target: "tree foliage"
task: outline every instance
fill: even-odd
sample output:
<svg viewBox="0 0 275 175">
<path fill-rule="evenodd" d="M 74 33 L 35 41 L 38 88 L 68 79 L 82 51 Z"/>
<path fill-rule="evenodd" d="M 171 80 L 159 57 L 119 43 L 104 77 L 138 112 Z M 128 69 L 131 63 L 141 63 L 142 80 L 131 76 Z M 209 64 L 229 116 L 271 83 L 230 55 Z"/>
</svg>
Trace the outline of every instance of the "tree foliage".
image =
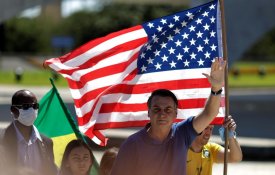
<svg viewBox="0 0 275 175">
<path fill-rule="evenodd" d="M 186 7 L 179 7 L 159 5 L 134 5 L 116 4 L 112 4 L 104 7 L 100 12 L 88 12 L 82 11 L 74 14 L 67 18 L 63 20 L 61 25 L 64 32 L 68 35 L 73 36 L 76 42 L 75 45 L 77 47 L 93 39 L 104 36 L 112 32 L 118 31 L 122 29 L 128 28 L 159 17 L 173 13 L 180 10 L 186 9 Z"/>
<path fill-rule="evenodd" d="M 243 60 L 263 61 L 275 61 L 275 28 L 267 33 L 254 44 L 250 49 L 246 51 L 243 57 Z"/>
<path fill-rule="evenodd" d="M 54 22 L 49 19 L 46 20 L 39 17 L 33 19 L 23 18 L 14 18 L 4 23 L 4 33 L 2 51 L 7 52 L 11 52 L 37 54 L 56 54 L 56 48 L 52 48 L 51 39 L 55 36 L 69 36 L 73 38 L 74 42 L 73 48 L 67 48 L 67 52 L 93 39 L 104 36 L 110 33 L 146 22 L 156 18 L 180 11 L 185 9 L 188 7 L 179 6 L 157 5 L 141 5 L 115 4 L 111 3 L 99 11 L 96 12 L 82 11 L 75 13 L 68 17 L 63 19 L 58 23 Z M 244 54 L 243 59 L 250 60 L 261 58 L 260 61 L 268 60 L 266 61 L 274 60 L 275 54 L 275 28 L 263 37 L 250 49 Z"/>
<path fill-rule="evenodd" d="M 33 19 L 25 18 L 14 18 L 4 23 L 4 46 L 2 51 L 7 52 L 27 53 L 36 54 L 51 54 L 55 51 L 51 44 L 51 38 L 55 36 L 70 36 L 75 40 L 74 48 L 79 46 L 93 39 L 104 36 L 110 33 L 139 24 L 146 21 L 181 10 L 186 9 L 186 7 L 179 7 L 159 5 L 135 5 L 115 4 L 111 4 L 104 7 L 101 11 L 95 12 L 81 11 L 63 19 L 57 24 L 49 19 L 46 20 L 39 17 Z"/>
</svg>

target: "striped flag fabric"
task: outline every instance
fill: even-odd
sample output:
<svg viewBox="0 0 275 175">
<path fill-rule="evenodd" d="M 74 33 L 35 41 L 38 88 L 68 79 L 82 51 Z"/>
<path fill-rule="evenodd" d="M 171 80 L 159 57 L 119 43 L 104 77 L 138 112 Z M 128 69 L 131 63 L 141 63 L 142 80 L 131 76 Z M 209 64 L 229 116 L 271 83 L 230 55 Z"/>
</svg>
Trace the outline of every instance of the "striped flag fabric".
<svg viewBox="0 0 275 175">
<path fill-rule="evenodd" d="M 43 96 L 39 103 L 40 108 L 39 109 L 38 116 L 34 124 L 38 128 L 39 132 L 52 139 L 53 141 L 53 149 L 55 158 L 55 162 L 58 167 L 60 167 L 63 155 L 65 148 L 70 141 L 77 138 L 84 140 L 89 146 L 89 142 L 87 138 L 80 133 L 77 123 L 74 118 L 70 113 L 60 96 L 58 91 L 54 84 L 51 78 L 52 89 Z M 90 174 L 93 175 L 97 175 L 99 170 L 99 166 L 93 154 L 93 165 Z"/>
<path fill-rule="evenodd" d="M 153 20 L 140 25 L 125 29 L 91 41 L 63 56 L 46 60 L 45 64 L 66 78 L 74 101 L 80 131 L 84 133 L 96 143 L 100 145 L 106 145 L 107 138 L 99 131 L 110 128 L 118 128 L 143 126 L 148 122 L 146 102 L 152 91 L 156 89 L 163 88 L 169 89 L 177 95 L 179 102 L 178 120 L 183 120 L 191 116 L 196 115 L 201 112 L 210 93 L 210 85 L 207 79 L 201 73 L 209 73 L 211 65 L 215 57 L 222 57 L 222 46 L 220 14 L 218 0 L 206 4 L 180 12 Z M 212 123 L 215 124 L 222 124 L 224 115 L 224 97 L 218 115 Z"/>
</svg>

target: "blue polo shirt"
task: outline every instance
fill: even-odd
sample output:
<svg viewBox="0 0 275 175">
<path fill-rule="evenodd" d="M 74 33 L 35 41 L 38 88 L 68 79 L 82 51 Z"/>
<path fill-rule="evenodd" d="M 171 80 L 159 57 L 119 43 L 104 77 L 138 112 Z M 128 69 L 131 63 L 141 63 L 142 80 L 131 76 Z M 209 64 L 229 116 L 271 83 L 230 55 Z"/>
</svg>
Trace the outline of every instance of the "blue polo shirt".
<svg viewBox="0 0 275 175">
<path fill-rule="evenodd" d="M 174 123 L 168 136 L 165 140 L 161 142 L 153 139 L 148 135 L 147 130 L 150 126 L 148 123 L 143 129 L 132 135 L 121 145 L 119 152 L 113 167 L 111 175 L 175 175 L 186 175 L 186 166 L 187 152 L 190 145 L 197 135 L 197 134 L 193 127 L 192 123 L 193 117 L 188 118 L 188 119 L 178 123 Z"/>
</svg>

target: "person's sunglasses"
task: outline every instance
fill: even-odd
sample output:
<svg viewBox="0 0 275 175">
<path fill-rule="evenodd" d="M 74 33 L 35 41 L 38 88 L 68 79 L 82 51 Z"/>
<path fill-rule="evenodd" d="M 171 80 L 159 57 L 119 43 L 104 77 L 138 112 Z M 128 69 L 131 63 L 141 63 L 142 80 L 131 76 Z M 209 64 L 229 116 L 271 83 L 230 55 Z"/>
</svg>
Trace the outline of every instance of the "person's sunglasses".
<svg viewBox="0 0 275 175">
<path fill-rule="evenodd" d="M 21 105 L 11 105 L 20 109 L 27 110 L 31 107 L 35 109 L 38 109 L 39 108 L 39 104 L 37 103 L 24 103 Z"/>
</svg>

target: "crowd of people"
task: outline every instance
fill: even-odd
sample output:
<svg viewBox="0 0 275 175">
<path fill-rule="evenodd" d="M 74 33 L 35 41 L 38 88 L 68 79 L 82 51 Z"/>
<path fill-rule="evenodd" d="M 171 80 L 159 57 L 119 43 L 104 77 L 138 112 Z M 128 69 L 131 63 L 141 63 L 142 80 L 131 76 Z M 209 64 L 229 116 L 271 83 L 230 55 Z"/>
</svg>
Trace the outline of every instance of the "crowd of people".
<svg viewBox="0 0 275 175">
<path fill-rule="evenodd" d="M 211 66 L 211 75 L 205 74 L 211 85 L 211 91 L 205 107 L 201 113 L 195 116 L 188 117 L 188 119 L 175 123 L 178 113 L 178 101 L 176 95 L 169 90 L 165 89 L 158 89 L 153 91 L 147 102 L 149 122 L 145 127 L 136 133 L 128 137 L 119 148 L 114 147 L 105 151 L 100 162 L 99 169 L 99 175 L 141 175 L 149 175 L 153 174 L 164 175 L 170 174 L 177 175 L 193 174 L 204 175 L 208 175 L 212 174 L 212 164 L 223 162 L 224 156 L 224 147 L 215 143 L 210 143 L 209 140 L 214 126 L 209 123 L 217 116 L 220 104 L 222 88 L 224 81 L 224 70 L 226 65 L 222 59 L 216 59 Z M 0 165 L 1 171 L 8 175 L 19 174 L 30 175 L 38 173 L 42 175 L 88 175 L 94 163 L 93 154 L 90 147 L 83 141 L 79 139 L 70 141 L 66 147 L 63 156 L 60 168 L 54 164 L 53 141 L 39 132 L 33 124 L 37 116 L 39 104 L 35 95 L 28 90 L 18 90 L 12 97 L 10 110 L 13 120 L 9 126 L 1 132 L 0 143 L 0 152 L 1 156 Z M 228 129 L 229 133 L 229 147 L 228 158 L 229 162 L 237 162 L 242 160 L 242 152 L 236 137 L 236 124 L 232 116 L 228 116 L 224 121 L 223 127 Z"/>
</svg>

